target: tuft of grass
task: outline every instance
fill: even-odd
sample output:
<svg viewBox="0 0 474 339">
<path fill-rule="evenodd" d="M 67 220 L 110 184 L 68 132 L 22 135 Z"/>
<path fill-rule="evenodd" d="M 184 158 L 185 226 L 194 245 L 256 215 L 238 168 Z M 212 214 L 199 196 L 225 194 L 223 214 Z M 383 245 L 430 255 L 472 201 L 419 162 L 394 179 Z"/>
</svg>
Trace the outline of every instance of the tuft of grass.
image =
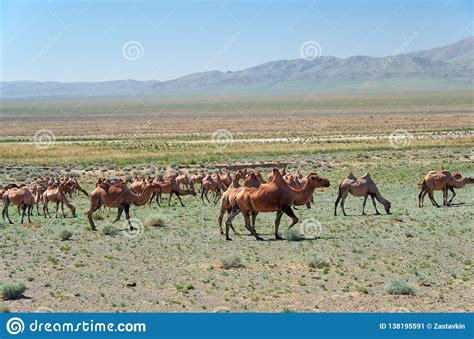
<svg viewBox="0 0 474 339">
<path fill-rule="evenodd" d="M 329 268 L 330 264 L 329 261 L 324 258 L 317 256 L 313 257 L 308 263 L 308 265 L 310 268 L 323 269 Z"/>
<path fill-rule="evenodd" d="M 113 236 L 117 235 L 118 231 L 114 226 L 110 225 L 106 225 L 102 228 L 102 232 L 104 235 Z"/>
<path fill-rule="evenodd" d="M 221 264 L 222 262 L 221 268 L 226 269 L 237 268 L 241 268 L 246 267 L 242 264 L 241 259 L 242 258 L 235 256 L 231 257 L 229 257 L 221 259 Z"/>
<path fill-rule="evenodd" d="M 26 290 L 26 288 L 25 284 L 21 283 L 17 283 L 11 282 L 12 283 L 7 283 L 2 285 L 1 288 L 1 293 L 4 300 L 16 300 L 21 298 Z"/>
<path fill-rule="evenodd" d="M 396 279 L 391 281 L 387 289 L 387 293 L 391 295 L 415 295 L 415 288 L 406 281 L 407 280 L 401 279 Z"/>
<path fill-rule="evenodd" d="M 151 217 L 147 218 L 144 222 L 144 225 L 151 228 L 152 227 L 167 227 L 168 225 L 168 224 L 165 219 L 159 216 L 153 216 L 155 217 Z"/>
<path fill-rule="evenodd" d="M 290 228 L 292 229 L 287 229 L 286 234 L 286 239 L 289 241 L 297 242 L 300 241 L 305 240 L 305 238 L 303 234 L 296 228 Z"/>
<path fill-rule="evenodd" d="M 73 232 L 69 230 L 65 229 L 64 229 L 60 231 L 58 235 L 61 241 L 66 241 L 70 239 L 73 235 Z"/>
<path fill-rule="evenodd" d="M 174 287 L 180 292 L 184 294 L 187 294 L 190 290 L 194 290 L 195 289 L 193 285 L 187 284 L 189 285 L 184 285 L 180 284 L 176 283 L 178 284 L 174 284 Z"/>
</svg>

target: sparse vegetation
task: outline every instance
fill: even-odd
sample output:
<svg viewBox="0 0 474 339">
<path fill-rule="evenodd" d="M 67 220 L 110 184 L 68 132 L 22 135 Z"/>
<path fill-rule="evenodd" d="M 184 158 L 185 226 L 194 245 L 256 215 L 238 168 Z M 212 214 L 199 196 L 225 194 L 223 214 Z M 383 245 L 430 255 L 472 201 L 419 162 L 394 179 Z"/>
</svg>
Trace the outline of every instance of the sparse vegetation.
<svg viewBox="0 0 474 339">
<path fill-rule="evenodd" d="M 222 259 L 221 262 L 222 263 L 221 267 L 224 269 L 239 268 L 243 268 L 244 266 L 240 257 L 234 256 L 230 256 L 232 257 L 227 257 Z"/>
<path fill-rule="evenodd" d="M 103 234 L 109 236 L 113 236 L 117 235 L 118 231 L 114 226 L 107 224 L 108 225 L 104 225 L 101 230 Z"/>
<path fill-rule="evenodd" d="M 406 281 L 407 280 L 401 279 L 397 279 L 391 281 L 387 289 L 387 293 L 391 295 L 415 295 L 415 288 Z"/>
<path fill-rule="evenodd" d="M 26 285 L 22 283 L 10 282 L 1 285 L 1 290 L 2 298 L 5 300 L 13 300 L 20 299 L 23 295 L 23 294 L 26 290 Z"/>
<path fill-rule="evenodd" d="M 59 237 L 61 241 L 65 241 L 70 240 L 70 239 L 73 235 L 73 232 L 69 230 L 65 229 L 64 229 L 59 232 Z"/>
</svg>

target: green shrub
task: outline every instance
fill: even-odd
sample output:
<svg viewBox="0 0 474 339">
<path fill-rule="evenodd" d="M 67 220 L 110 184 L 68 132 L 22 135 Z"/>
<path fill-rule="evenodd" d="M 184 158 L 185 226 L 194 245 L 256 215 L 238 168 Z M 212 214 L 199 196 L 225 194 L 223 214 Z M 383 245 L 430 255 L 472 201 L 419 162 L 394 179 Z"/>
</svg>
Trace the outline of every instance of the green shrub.
<svg viewBox="0 0 474 339">
<path fill-rule="evenodd" d="M 304 240 L 305 238 L 303 234 L 296 228 L 290 228 L 292 229 L 287 229 L 286 234 L 286 239 L 289 241 L 295 241 L 295 242 Z"/>
<path fill-rule="evenodd" d="M 115 236 L 118 232 L 118 231 L 114 226 L 110 225 L 105 225 L 102 229 L 102 233 L 105 235 L 111 236 Z"/>
<path fill-rule="evenodd" d="M 19 299 L 24 295 L 22 294 L 26 291 L 26 287 L 25 284 L 21 283 L 7 283 L 1 286 L 1 290 L 2 296 L 4 300 L 14 300 Z"/>
<path fill-rule="evenodd" d="M 73 235 L 73 232 L 69 231 L 71 230 L 64 229 L 59 232 L 59 237 L 61 241 L 65 241 L 70 239 Z"/>
<path fill-rule="evenodd" d="M 221 261 L 222 265 L 220 266 L 224 269 L 239 268 L 243 268 L 244 266 L 241 262 L 241 258 L 239 257 L 234 256 L 234 257 L 223 258 Z"/>
<path fill-rule="evenodd" d="M 308 263 L 308 266 L 311 268 L 321 269 L 325 268 L 329 268 L 330 264 L 329 261 L 324 258 L 317 256 L 313 257 Z"/>
<path fill-rule="evenodd" d="M 10 313 L 10 309 L 9 309 L 8 305 L 2 304 L 0 304 L 0 313 Z"/>
<path fill-rule="evenodd" d="M 391 295 L 415 295 L 415 291 L 414 287 L 409 284 L 406 280 L 402 279 L 397 279 L 391 281 L 387 289 L 387 293 Z"/>
</svg>

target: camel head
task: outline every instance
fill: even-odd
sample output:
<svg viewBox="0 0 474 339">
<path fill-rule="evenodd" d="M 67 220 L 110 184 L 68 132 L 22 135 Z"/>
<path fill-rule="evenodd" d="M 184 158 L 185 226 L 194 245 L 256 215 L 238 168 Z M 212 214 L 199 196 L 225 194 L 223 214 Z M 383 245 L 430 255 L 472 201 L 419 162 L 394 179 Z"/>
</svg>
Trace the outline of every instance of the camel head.
<svg viewBox="0 0 474 339">
<path fill-rule="evenodd" d="M 308 182 L 315 186 L 316 187 L 329 187 L 330 185 L 330 181 L 326 179 L 320 177 L 314 173 L 310 173 L 307 177 Z"/>
<path fill-rule="evenodd" d="M 390 211 L 391 207 L 391 203 L 387 200 L 386 199 L 384 203 L 383 203 L 385 210 L 387 214 L 391 214 Z"/>
<path fill-rule="evenodd" d="M 197 194 L 195 190 L 194 186 L 191 186 L 189 190 L 192 196 L 196 196 Z"/>
<path fill-rule="evenodd" d="M 463 177 L 462 176 L 459 172 L 454 172 L 452 173 L 454 178 L 458 180 L 459 180 Z"/>
</svg>

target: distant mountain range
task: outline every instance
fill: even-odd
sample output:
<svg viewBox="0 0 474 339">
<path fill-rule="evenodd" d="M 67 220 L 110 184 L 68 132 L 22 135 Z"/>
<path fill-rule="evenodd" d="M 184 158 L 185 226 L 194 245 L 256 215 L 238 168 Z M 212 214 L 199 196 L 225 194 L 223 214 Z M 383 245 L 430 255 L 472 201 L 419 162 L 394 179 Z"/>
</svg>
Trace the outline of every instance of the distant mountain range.
<svg viewBox="0 0 474 339">
<path fill-rule="evenodd" d="M 285 93 L 303 93 L 308 90 L 319 92 L 338 92 L 367 91 L 371 92 L 407 89 L 416 90 L 457 89 L 472 89 L 474 82 L 474 37 L 469 37 L 458 42 L 442 47 L 405 54 L 384 57 L 354 56 L 342 59 L 330 56 L 323 56 L 311 61 L 303 59 L 273 61 L 243 70 L 231 72 L 211 71 L 192 74 L 164 82 L 154 80 L 146 81 L 124 80 L 101 82 L 75 82 L 71 83 L 57 82 L 14 81 L 0 82 L 0 98 L 50 96 L 127 96 L 132 95 L 143 96 L 180 94 L 185 95 L 218 95 L 223 92 L 230 95 L 234 94 Z"/>
</svg>

